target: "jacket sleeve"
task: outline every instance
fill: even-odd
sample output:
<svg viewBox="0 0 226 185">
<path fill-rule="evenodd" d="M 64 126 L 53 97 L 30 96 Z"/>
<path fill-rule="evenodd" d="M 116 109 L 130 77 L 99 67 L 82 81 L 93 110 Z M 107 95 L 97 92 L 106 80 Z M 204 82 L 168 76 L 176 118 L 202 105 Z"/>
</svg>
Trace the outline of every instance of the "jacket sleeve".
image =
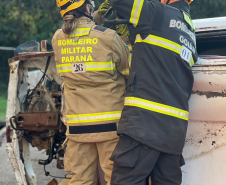
<svg viewBox="0 0 226 185">
<path fill-rule="evenodd" d="M 149 2 L 146 0 L 108 0 L 110 5 L 117 11 L 117 13 L 126 19 L 136 27 L 139 26 L 145 26 L 151 24 L 150 21 L 150 16 L 151 18 L 154 10 L 154 2 Z"/>
<path fill-rule="evenodd" d="M 93 13 L 93 18 L 94 22 L 98 25 L 102 25 L 103 23 L 102 17 L 98 14 L 98 10 Z"/>
<path fill-rule="evenodd" d="M 125 43 L 124 43 L 120 37 L 116 32 L 114 35 L 114 37 L 111 46 L 111 47 L 113 51 L 113 62 L 116 63 L 116 67 L 119 72 L 124 76 L 127 78 L 128 78 L 129 74 L 129 50 Z"/>
</svg>

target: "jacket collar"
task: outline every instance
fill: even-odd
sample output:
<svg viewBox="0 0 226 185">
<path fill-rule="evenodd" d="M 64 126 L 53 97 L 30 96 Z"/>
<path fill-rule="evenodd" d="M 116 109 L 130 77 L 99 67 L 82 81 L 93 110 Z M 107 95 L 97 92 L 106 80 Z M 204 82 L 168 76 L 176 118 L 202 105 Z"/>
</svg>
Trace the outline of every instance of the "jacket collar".
<svg viewBox="0 0 226 185">
<path fill-rule="evenodd" d="M 75 19 L 75 22 L 78 23 L 85 24 L 89 24 L 93 23 L 93 21 L 87 17 L 83 16 L 80 17 Z"/>
<path fill-rule="evenodd" d="M 190 8 L 189 4 L 184 1 L 179 1 L 169 4 L 171 6 L 181 10 L 182 11 L 184 11 L 188 13 L 189 15 L 190 13 Z"/>
</svg>

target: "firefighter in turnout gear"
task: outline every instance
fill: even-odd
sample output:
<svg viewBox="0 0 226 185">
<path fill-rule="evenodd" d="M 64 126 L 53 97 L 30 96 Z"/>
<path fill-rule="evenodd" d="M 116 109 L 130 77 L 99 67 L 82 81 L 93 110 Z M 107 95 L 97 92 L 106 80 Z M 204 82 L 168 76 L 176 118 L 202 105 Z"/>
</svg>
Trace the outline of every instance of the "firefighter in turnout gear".
<svg viewBox="0 0 226 185">
<path fill-rule="evenodd" d="M 191 67 L 197 60 L 195 29 L 189 14 L 189 0 L 164 0 L 160 1 L 134 0 L 108 0 L 111 6 L 116 10 L 119 15 L 128 20 L 132 24 L 128 26 L 130 30 L 131 42 L 134 43 L 130 74 L 128 81 L 125 102 L 118 128 L 119 141 L 110 159 L 114 161 L 111 185 L 143 185 L 148 176 L 151 176 L 152 185 L 177 185 L 181 184 L 182 178 L 181 167 L 184 163 L 182 152 L 184 146 L 189 116 L 189 112 L 188 101 L 190 97 L 194 80 Z"/>
<path fill-rule="evenodd" d="M 117 130 L 117 124 L 121 116 L 121 112 L 124 105 L 125 79 L 129 74 L 129 65 L 128 61 L 129 53 L 128 49 L 122 40 L 114 30 L 108 29 L 101 26 L 96 26 L 92 19 L 90 12 L 92 8 L 89 1 L 83 0 L 78 1 L 60 0 L 56 1 L 64 20 L 64 25 L 62 29 L 57 30 L 52 40 L 52 44 L 54 51 L 57 70 L 60 76 L 64 78 L 64 90 L 66 110 L 67 130 L 66 134 L 68 139 L 66 151 L 64 158 L 64 165 L 65 171 L 71 172 L 72 177 L 68 184 L 71 185 L 93 185 L 97 184 L 96 176 L 98 160 L 105 175 L 106 185 L 110 185 L 110 182 L 113 164 L 109 159 L 118 141 Z"/>
</svg>

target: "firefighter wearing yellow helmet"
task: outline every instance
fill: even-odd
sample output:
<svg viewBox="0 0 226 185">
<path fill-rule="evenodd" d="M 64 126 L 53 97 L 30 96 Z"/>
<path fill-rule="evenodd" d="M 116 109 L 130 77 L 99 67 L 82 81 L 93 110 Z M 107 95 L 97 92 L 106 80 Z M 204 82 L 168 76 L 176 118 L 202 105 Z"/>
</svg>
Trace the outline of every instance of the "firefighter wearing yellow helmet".
<svg viewBox="0 0 226 185">
<path fill-rule="evenodd" d="M 90 4 L 90 1 L 86 0 L 56 0 L 56 2 L 62 17 L 68 12 L 70 12 L 70 11 L 78 8 L 82 6 L 85 2 L 89 2 Z"/>
<path fill-rule="evenodd" d="M 66 112 L 66 118 L 67 130 L 66 134 L 68 139 L 64 160 L 64 167 L 66 172 L 71 172 L 71 178 L 68 183 L 65 179 L 61 184 L 78 185 L 94 185 L 98 182 L 96 177 L 98 160 L 105 175 L 105 181 L 110 185 L 110 182 L 113 164 L 109 159 L 118 141 L 117 131 L 117 124 L 121 116 L 121 112 L 124 105 L 125 78 L 129 75 L 129 51 L 121 39 L 114 30 L 108 29 L 101 26 L 96 26 L 92 19 L 91 14 L 93 9 L 90 1 L 82 0 L 73 1 L 65 0 L 57 0 L 57 4 L 64 21 L 62 29 L 57 30 L 52 40 L 52 44 L 54 51 L 57 70 L 60 76 L 64 78 L 64 89 Z"/>
</svg>

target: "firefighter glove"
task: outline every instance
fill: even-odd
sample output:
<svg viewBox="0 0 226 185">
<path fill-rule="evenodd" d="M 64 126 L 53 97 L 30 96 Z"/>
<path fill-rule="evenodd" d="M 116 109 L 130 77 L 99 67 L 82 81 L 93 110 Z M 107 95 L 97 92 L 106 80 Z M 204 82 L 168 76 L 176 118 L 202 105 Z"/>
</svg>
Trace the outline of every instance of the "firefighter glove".
<svg viewBox="0 0 226 185">
<path fill-rule="evenodd" d="M 129 36 L 129 30 L 127 25 L 125 24 L 119 24 L 121 25 L 116 25 L 116 32 L 120 35 L 125 35 Z"/>
<path fill-rule="evenodd" d="M 106 0 L 99 6 L 98 10 L 98 14 L 101 15 L 105 14 L 110 7 L 110 3 L 109 5 L 108 0 Z"/>
</svg>

